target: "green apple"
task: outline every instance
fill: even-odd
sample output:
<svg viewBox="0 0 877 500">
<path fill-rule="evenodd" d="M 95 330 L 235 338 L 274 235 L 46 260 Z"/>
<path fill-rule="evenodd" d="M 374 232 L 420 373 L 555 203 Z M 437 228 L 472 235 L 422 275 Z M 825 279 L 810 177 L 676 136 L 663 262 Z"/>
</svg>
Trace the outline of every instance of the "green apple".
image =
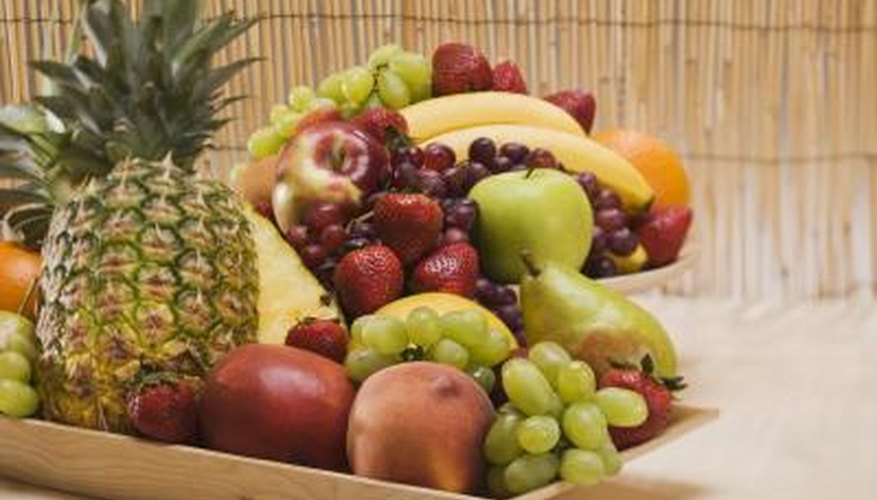
<svg viewBox="0 0 877 500">
<path fill-rule="evenodd" d="M 479 205 L 479 215 L 475 237 L 481 256 L 482 267 L 486 275 L 493 280 L 504 283 L 518 283 L 526 270 L 521 258 L 521 252 L 527 250 L 541 262 L 555 262 L 577 269 L 581 268 L 590 249 L 593 220 L 591 206 L 583 189 L 568 174 L 552 169 L 536 169 L 528 171 L 510 172 L 489 177 L 476 184 L 468 195 Z"/>
</svg>

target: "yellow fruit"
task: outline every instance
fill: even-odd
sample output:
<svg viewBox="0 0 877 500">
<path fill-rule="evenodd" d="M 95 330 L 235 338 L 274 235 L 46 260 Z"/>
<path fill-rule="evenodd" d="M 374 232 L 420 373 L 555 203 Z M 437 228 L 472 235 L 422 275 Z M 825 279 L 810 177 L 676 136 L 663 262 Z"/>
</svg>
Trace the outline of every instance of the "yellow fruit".
<svg viewBox="0 0 877 500">
<path fill-rule="evenodd" d="M 437 313 L 442 314 L 449 312 L 468 309 L 475 309 L 485 314 L 489 327 L 502 333 L 507 337 L 512 350 L 517 349 L 518 344 L 513 334 L 503 322 L 490 311 L 473 301 L 459 295 L 437 292 L 428 292 L 404 297 L 387 304 L 373 314 L 394 317 L 404 320 L 412 310 L 422 306 L 429 307 Z"/>
<path fill-rule="evenodd" d="M 327 291 L 323 289 L 317 280 L 304 266 L 295 251 L 291 248 L 272 224 L 248 207 L 245 213 L 250 222 L 258 256 L 259 284 L 258 314 L 259 318 L 258 340 L 262 343 L 283 344 L 290 328 L 305 317 L 336 318 L 340 317 L 340 313 L 335 303 L 330 299 Z"/>
<path fill-rule="evenodd" d="M 638 272 L 644 267 L 648 260 L 648 256 L 643 246 L 641 244 L 636 247 L 633 253 L 627 256 L 616 256 L 610 252 L 608 255 L 614 261 L 619 273 L 622 274 L 628 274 Z"/>
<path fill-rule="evenodd" d="M 458 130 L 435 137 L 429 141 L 446 144 L 454 150 L 458 160 L 468 158 L 468 148 L 472 141 L 480 137 L 488 137 L 498 144 L 517 142 L 532 148 L 541 148 L 549 150 L 566 169 L 574 172 L 589 171 L 595 174 L 600 183 L 615 190 L 628 210 L 634 212 L 643 212 L 648 209 L 654 196 L 654 192 L 642 174 L 625 159 L 607 148 L 586 137 L 558 131 L 522 125 L 491 125 Z"/>
<path fill-rule="evenodd" d="M 657 137 L 638 131 L 627 129 L 614 129 L 600 132 L 594 135 L 595 140 L 627 159 L 633 166 L 641 172 L 655 192 L 654 206 L 661 206 L 688 205 L 690 201 L 690 183 L 678 154 L 668 145 Z"/>
<path fill-rule="evenodd" d="M 563 131 L 577 136 L 586 137 L 585 133 L 575 119 L 562 109 L 542 99 L 521 94 L 501 92 L 477 92 L 451 95 L 425 100 L 399 110 L 407 122 L 410 136 L 417 142 L 423 142 L 441 134 L 460 129 L 492 124 L 526 124 L 533 127 Z"/>
</svg>

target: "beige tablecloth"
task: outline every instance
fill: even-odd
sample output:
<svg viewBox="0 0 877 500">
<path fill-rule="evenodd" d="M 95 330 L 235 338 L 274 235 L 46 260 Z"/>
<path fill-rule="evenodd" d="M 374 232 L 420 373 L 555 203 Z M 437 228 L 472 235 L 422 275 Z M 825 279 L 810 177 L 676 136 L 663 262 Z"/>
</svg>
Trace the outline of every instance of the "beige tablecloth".
<svg viewBox="0 0 877 500">
<path fill-rule="evenodd" d="M 691 387 L 682 395 L 687 403 L 719 407 L 722 413 L 717 421 L 629 464 L 619 478 L 595 488 L 576 491 L 563 499 L 616 500 L 639 499 L 820 499 L 871 500 L 877 498 L 877 306 L 837 302 L 805 303 L 790 306 L 744 305 L 721 301 L 641 297 L 637 299 L 657 314 L 674 334 L 682 357 L 682 367 Z M 0 478 L 0 498 L 52 500 L 82 498 L 77 496 L 51 492 Z"/>
</svg>

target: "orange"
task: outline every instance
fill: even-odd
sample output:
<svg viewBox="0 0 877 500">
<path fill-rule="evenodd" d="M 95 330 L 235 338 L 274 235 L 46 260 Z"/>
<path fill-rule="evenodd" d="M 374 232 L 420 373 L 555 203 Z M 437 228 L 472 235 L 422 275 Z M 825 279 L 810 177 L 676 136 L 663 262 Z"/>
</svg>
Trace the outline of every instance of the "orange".
<svg viewBox="0 0 877 500">
<path fill-rule="evenodd" d="M 34 320 L 36 305 L 36 290 L 31 291 L 31 287 L 36 287 L 36 282 L 39 276 L 41 267 L 41 259 L 39 254 L 28 250 L 15 243 L 9 242 L 0 242 L 0 310 L 19 312 Z M 25 307 L 21 307 L 30 292 L 30 298 Z"/>
<path fill-rule="evenodd" d="M 631 129 L 617 128 L 596 133 L 592 138 L 625 158 L 637 169 L 641 172 L 655 192 L 654 206 L 686 205 L 690 204 L 690 183 L 679 156 L 671 147 L 657 137 Z"/>
</svg>

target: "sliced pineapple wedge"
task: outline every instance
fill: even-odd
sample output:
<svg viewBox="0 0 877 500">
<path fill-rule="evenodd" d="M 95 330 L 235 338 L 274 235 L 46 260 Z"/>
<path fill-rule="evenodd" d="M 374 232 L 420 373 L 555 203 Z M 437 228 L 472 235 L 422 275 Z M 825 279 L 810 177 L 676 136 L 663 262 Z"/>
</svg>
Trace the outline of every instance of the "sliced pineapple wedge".
<svg viewBox="0 0 877 500">
<path fill-rule="evenodd" d="M 259 323 L 258 338 L 260 343 L 282 344 L 290 328 L 304 318 L 311 317 L 328 319 L 341 318 L 341 312 L 331 295 L 305 267 L 296 253 L 282 237 L 272 223 L 248 207 L 245 211 L 250 222 L 258 256 L 259 283 L 260 287 L 258 305 Z"/>
</svg>

